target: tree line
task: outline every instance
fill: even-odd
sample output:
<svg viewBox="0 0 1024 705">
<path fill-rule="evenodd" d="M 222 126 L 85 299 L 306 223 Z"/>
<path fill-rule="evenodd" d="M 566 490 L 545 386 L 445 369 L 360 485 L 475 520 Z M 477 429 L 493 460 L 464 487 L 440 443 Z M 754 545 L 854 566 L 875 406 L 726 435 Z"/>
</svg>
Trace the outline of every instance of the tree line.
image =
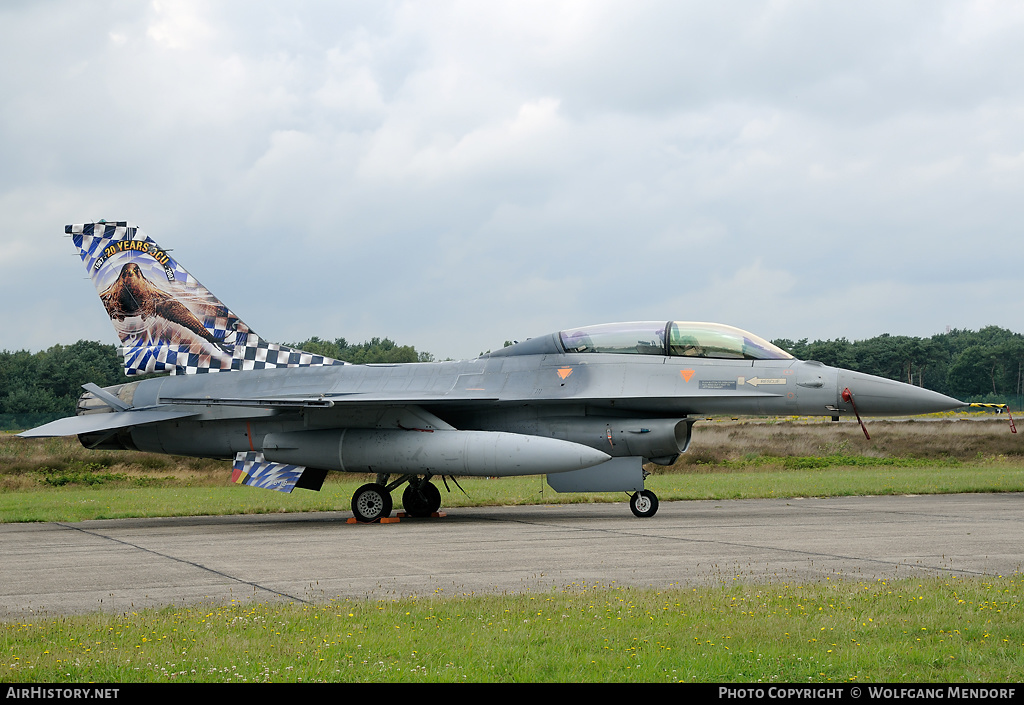
<svg viewBox="0 0 1024 705">
<path fill-rule="evenodd" d="M 425 352 L 417 352 L 414 346 L 400 346 L 390 339 L 376 337 L 362 343 L 351 344 L 344 338 L 337 338 L 333 341 L 323 340 L 316 336 L 301 342 L 287 344 L 287 345 L 313 354 L 324 355 L 331 358 L 357 364 L 429 362 L 435 361 L 432 354 Z"/>
<path fill-rule="evenodd" d="M 43 351 L 33 353 L 25 350 L 0 352 L 0 430 L 24 429 L 75 413 L 77 401 L 83 392 L 81 385 L 90 382 L 106 387 L 144 378 L 135 376 L 130 380 L 125 377 L 122 359 L 117 346 L 81 340 L 71 345 L 55 345 Z M 399 345 L 387 338 L 374 338 L 362 343 L 350 344 L 344 337 L 329 341 L 314 337 L 287 346 L 357 364 L 380 363 L 433 362 L 432 354 L 416 351 L 415 346 Z"/>
<path fill-rule="evenodd" d="M 978 331 L 956 330 L 926 338 L 882 335 L 862 341 L 777 339 L 772 342 L 797 357 L 910 383 L 967 401 L 1006 403 L 1019 410 L 1024 394 L 1024 335 L 991 325 Z M 70 345 L 55 345 L 41 352 L 0 351 L 0 429 L 25 428 L 74 413 L 84 383 L 93 382 L 102 387 L 127 382 L 117 346 L 82 340 Z M 400 345 L 385 337 L 354 344 L 341 337 L 330 341 L 315 336 L 288 346 L 357 364 L 427 362 L 435 360 L 430 353 L 417 351 L 414 346 Z"/>
<path fill-rule="evenodd" d="M 820 361 L 825 364 L 863 372 L 927 388 L 962 400 L 995 403 L 1007 403 L 1019 409 L 1024 388 L 1024 335 L 995 326 L 989 326 L 978 331 L 954 330 L 927 338 L 885 335 L 852 342 L 844 338 L 820 341 L 778 339 L 772 342 L 800 359 Z"/>
</svg>

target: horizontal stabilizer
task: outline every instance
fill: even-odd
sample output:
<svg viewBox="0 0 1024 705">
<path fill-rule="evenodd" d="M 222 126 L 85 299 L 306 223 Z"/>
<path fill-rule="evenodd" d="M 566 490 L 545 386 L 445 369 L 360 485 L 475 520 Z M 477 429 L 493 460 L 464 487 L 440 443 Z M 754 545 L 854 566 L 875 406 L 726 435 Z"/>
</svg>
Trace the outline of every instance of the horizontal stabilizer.
<svg viewBox="0 0 1024 705">
<path fill-rule="evenodd" d="M 127 411 L 131 408 L 130 405 L 109 392 L 90 382 L 81 386 L 86 390 L 90 392 L 102 401 L 108 406 L 116 411 Z"/>
<path fill-rule="evenodd" d="M 198 415 L 200 411 L 193 409 L 159 407 L 146 409 L 109 413 L 90 414 L 59 419 L 39 427 L 22 432 L 18 436 L 24 438 L 70 436 L 117 429 Z"/>
</svg>

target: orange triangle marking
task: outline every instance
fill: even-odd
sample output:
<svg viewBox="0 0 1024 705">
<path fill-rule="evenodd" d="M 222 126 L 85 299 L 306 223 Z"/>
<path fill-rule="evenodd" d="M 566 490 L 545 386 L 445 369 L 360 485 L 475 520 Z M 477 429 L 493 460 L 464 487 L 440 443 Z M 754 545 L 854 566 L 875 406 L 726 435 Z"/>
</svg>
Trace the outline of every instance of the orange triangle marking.
<svg viewBox="0 0 1024 705">
<path fill-rule="evenodd" d="M 695 371 L 691 369 L 684 370 L 680 370 L 680 373 L 685 382 L 689 382 L 691 378 Z"/>
<path fill-rule="evenodd" d="M 572 374 L 573 370 L 572 368 L 558 368 L 557 373 L 561 379 L 565 380 L 566 378 Z"/>
</svg>

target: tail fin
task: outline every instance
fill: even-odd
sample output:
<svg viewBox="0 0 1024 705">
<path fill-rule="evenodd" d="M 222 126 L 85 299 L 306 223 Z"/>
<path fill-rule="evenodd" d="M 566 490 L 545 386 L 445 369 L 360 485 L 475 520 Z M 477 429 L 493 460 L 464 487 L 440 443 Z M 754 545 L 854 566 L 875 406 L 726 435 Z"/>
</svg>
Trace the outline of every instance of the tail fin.
<svg viewBox="0 0 1024 705">
<path fill-rule="evenodd" d="M 121 341 L 126 376 L 167 370 L 174 374 L 191 374 L 221 371 L 334 365 L 346 363 L 264 341 L 184 269 L 163 249 L 130 222 L 98 222 L 65 226 L 65 232 L 71 235 Z"/>
</svg>

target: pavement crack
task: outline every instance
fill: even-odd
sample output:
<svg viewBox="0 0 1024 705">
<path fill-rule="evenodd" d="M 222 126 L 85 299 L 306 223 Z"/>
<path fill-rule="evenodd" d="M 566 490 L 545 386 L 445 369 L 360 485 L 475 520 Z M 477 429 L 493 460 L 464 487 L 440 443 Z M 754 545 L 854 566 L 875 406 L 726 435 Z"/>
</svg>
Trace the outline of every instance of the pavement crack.
<svg viewBox="0 0 1024 705">
<path fill-rule="evenodd" d="M 670 543 L 689 544 L 718 545 L 763 551 L 772 551 L 783 554 L 842 560 L 858 563 L 872 563 L 932 571 L 940 574 L 957 573 L 987 577 L 999 573 L 965 569 L 953 569 L 948 566 L 914 563 L 861 556 L 763 545 L 754 543 L 716 539 L 689 538 L 663 535 L 657 533 L 640 530 L 625 530 L 603 527 L 573 527 L 572 531 L 599 533 L 635 538 L 639 540 L 656 540 Z M 516 518 L 489 518 L 485 520 L 551 527 L 556 524 L 539 520 Z"/>
<path fill-rule="evenodd" d="M 311 604 L 310 601 L 290 594 L 281 592 L 252 581 L 245 580 L 198 563 L 154 550 L 100 533 L 60 522 L 52 522 L 56 526 L 93 536 L 147 553 L 164 559 L 187 565 L 240 584 L 249 586 L 255 589 L 305 604 Z"/>
</svg>

